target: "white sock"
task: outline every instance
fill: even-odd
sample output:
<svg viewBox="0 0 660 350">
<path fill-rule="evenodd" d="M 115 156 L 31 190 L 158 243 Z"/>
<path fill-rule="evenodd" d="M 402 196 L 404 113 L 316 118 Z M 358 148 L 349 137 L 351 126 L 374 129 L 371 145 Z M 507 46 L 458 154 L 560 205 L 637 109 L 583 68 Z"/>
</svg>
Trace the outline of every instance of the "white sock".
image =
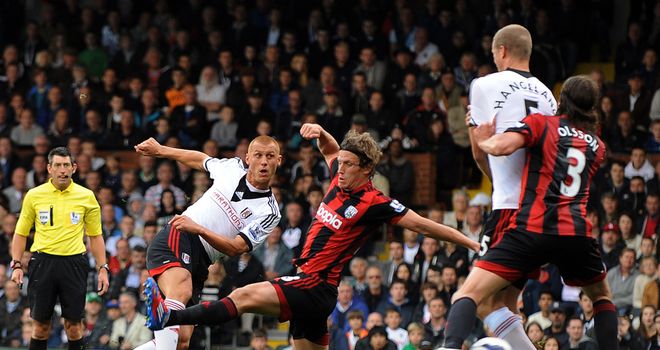
<svg viewBox="0 0 660 350">
<path fill-rule="evenodd" d="M 155 337 L 155 341 L 158 350 L 176 350 L 178 341 L 180 325 L 176 325 L 167 327 L 162 330 L 156 331 L 154 333 Z M 164 303 L 169 309 L 174 310 L 181 310 L 185 309 L 185 305 L 177 300 L 171 299 L 165 299 Z"/>
<path fill-rule="evenodd" d="M 507 307 L 503 307 L 491 313 L 485 318 L 484 322 L 493 334 L 497 337 L 506 340 L 514 350 L 523 349 L 535 350 L 536 348 L 529 339 L 526 334 L 522 325 L 522 320 L 520 316 L 512 313 Z"/>
<path fill-rule="evenodd" d="M 156 343 L 155 339 L 153 339 L 135 348 L 134 350 L 156 350 Z"/>
</svg>

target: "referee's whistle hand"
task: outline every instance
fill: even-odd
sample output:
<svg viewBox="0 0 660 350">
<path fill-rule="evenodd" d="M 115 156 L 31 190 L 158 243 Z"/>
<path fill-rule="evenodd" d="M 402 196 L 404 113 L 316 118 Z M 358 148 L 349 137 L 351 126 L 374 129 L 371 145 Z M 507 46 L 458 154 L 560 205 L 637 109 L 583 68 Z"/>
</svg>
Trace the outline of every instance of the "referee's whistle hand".
<svg viewBox="0 0 660 350">
<path fill-rule="evenodd" d="M 21 268 L 17 268 L 12 271 L 11 280 L 20 286 L 23 282 L 23 278 L 24 274 L 22 269 Z"/>
<path fill-rule="evenodd" d="M 109 289 L 109 285 L 108 274 L 106 270 L 101 268 L 98 274 L 98 279 L 97 294 L 100 296 L 104 295 L 108 290 Z"/>
</svg>

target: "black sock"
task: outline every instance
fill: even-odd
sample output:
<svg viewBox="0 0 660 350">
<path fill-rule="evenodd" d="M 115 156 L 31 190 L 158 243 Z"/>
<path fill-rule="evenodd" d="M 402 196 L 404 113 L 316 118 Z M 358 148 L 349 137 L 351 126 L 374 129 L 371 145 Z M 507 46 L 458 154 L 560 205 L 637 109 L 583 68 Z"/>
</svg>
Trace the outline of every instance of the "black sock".
<svg viewBox="0 0 660 350">
<path fill-rule="evenodd" d="M 165 325 L 166 326 L 177 325 L 217 325 L 229 321 L 238 317 L 237 309 L 234 303 L 230 298 L 226 297 L 219 301 L 211 302 L 203 302 L 198 305 L 182 310 L 171 310 L 169 318 Z"/>
<path fill-rule="evenodd" d="M 446 324 L 445 333 L 444 347 L 451 349 L 461 349 L 464 341 L 469 335 L 475 324 L 477 307 L 475 301 L 470 298 L 464 297 L 455 301 L 451 308 Z"/>
<path fill-rule="evenodd" d="M 28 350 L 46 350 L 47 348 L 47 339 L 39 339 L 31 338 Z"/>
<path fill-rule="evenodd" d="M 84 350 L 85 348 L 83 340 L 83 338 L 76 340 L 69 340 L 68 345 L 68 350 Z"/>
<path fill-rule="evenodd" d="M 597 300 L 593 305 L 594 311 L 594 328 L 597 341 L 601 350 L 614 350 L 618 349 L 617 333 L 618 327 L 616 308 L 610 300 Z"/>
</svg>

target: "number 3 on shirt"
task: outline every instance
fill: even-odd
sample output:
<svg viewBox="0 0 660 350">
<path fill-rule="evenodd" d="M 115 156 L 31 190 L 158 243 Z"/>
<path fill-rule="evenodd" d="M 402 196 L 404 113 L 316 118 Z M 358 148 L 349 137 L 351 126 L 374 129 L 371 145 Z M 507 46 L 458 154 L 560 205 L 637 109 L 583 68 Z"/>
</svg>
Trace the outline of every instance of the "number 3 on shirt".
<svg viewBox="0 0 660 350">
<path fill-rule="evenodd" d="M 566 156 L 569 160 L 574 158 L 575 164 L 569 163 L 566 178 L 562 182 L 560 188 L 560 193 L 565 196 L 570 197 L 574 197 L 578 194 L 581 187 L 581 174 L 585 167 L 585 161 L 586 161 L 584 153 L 577 149 L 572 147 L 568 149 Z M 570 185 L 567 184 L 566 179 L 570 176 Z"/>
</svg>

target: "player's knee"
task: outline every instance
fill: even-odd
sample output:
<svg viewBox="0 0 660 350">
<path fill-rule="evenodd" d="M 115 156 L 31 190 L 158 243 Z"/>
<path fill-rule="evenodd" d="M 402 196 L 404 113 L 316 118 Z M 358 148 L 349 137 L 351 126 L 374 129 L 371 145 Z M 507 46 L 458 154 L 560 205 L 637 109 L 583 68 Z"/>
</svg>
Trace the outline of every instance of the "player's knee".
<svg viewBox="0 0 660 350">
<path fill-rule="evenodd" d="M 79 322 L 73 322 L 66 320 L 65 320 L 64 324 L 65 328 L 65 332 L 68 338 L 74 340 L 81 339 L 83 336 L 82 327 L 82 323 L 78 321 Z"/>
<path fill-rule="evenodd" d="M 177 348 L 177 350 L 187 350 L 189 349 L 190 335 L 186 335 L 186 338 L 182 337 L 182 335 L 180 335 L 178 339 Z"/>
<path fill-rule="evenodd" d="M 32 337 L 36 339 L 42 340 L 43 339 L 48 339 L 50 332 L 50 323 L 43 323 L 35 321 L 33 323 L 33 330 Z"/>
<path fill-rule="evenodd" d="M 229 297 L 234 303 L 236 307 L 239 314 L 247 312 L 256 306 L 257 300 L 256 296 L 248 290 L 248 288 L 242 287 L 236 289 L 230 293 Z"/>
</svg>

